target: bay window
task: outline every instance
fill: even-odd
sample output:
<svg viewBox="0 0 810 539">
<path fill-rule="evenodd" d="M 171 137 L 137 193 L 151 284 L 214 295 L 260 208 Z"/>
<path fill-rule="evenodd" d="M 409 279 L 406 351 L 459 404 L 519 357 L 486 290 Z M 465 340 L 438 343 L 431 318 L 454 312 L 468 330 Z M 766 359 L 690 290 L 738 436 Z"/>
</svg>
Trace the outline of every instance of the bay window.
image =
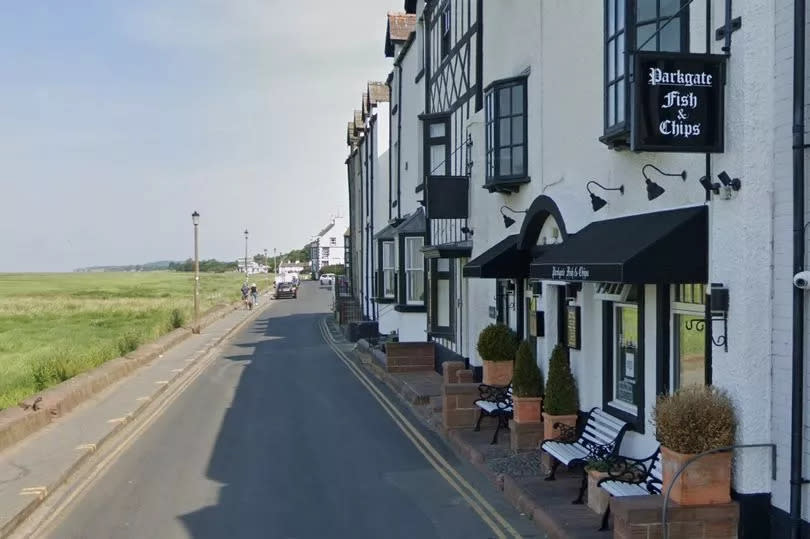
<svg viewBox="0 0 810 539">
<path fill-rule="evenodd" d="M 404 286 L 405 303 L 411 305 L 424 303 L 424 257 L 421 250 L 424 245 L 424 238 L 420 236 L 416 237 L 404 237 L 404 260 L 405 288 Z"/>
<path fill-rule="evenodd" d="M 381 262 L 382 274 L 382 298 L 395 298 L 396 294 L 395 281 L 395 272 L 394 241 L 382 241 L 382 258 Z"/>
<path fill-rule="evenodd" d="M 485 101 L 486 185 L 524 183 L 528 182 L 527 173 L 528 148 L 527 143 L 527 107 L 526 76 L 493 82 L 486 90 Z"/>
</svg>

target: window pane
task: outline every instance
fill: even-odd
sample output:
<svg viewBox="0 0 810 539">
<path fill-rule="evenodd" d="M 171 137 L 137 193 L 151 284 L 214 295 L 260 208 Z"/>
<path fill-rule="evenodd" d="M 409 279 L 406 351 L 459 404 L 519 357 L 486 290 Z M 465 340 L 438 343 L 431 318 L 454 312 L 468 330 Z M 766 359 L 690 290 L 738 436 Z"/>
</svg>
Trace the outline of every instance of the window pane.
<svg viewBox="0 0 810 539">
<path fill-rule="evenodd" d="M 523 94 L 523 84 L 518 84 L 512 87 L 512 114 L 519 114 L 523 113 L 523 103 L 524 99 Z"/>
<path fill-rule="evenodd" d="M 624 80 L 617 82 L 616 87 L 617 98 L 616 105 L 616 117 L 615 122 L 620 123 L 626 120 L 625 111 L 625 90 L 626 86 Z"/>
<path fill-rule="evenodd" d="M 611 40 L 611 41 L 607 43 L 607 49 L 606 53 L 607 59 L 607 80 L 610 81 L 614 80 L 616 78 L 615 67 L 615 56 L 616 44 L 615 40 Z"/>
<path fill-rule="evenodd" d="M 498 115 L 500 116 L 509 115 L 511 112 L 511 99 L 510 101 L 511 92 L 509 87 L 501 88 L 499 91 Z"/>
<path fill-rule="evenodd" d="M 622 0 L 616 0 L 616 20 L 617 18 L 616 27 L 617 32 L 625 28 L 625 2 Z"/>
<path fill-rule="evenodd" d="M 394 274 L 394 270 L 385 270 L 383 273 L 384 295 L 386 297 L 395 297 Z"/>
<path fill-rule="evenodd" d="M 658 0 L 637 0 L 637 16 L 636 20 L 640 22 L 646 21 L 657 18 L 657 6 Z"/>
<path fill-rule="evenodd" d="M 432 174 L 440 173 L 444 167 L 445 155 L 445 145 L 441 144 L 442 145 L 430 145 L 430 162 L 431 168 L 429 173 Z"/>
<path fill-rule="evenodd" d="M 424 301 L 424 291 L 423 272 L 420 270 L 412 270 L 407 272 L 407 301 L 412 302 L 419 302 Z"/>
<path fill-rule="evenodd" d="M 524 153 L 524 146 L 520 145 L 521 146 L 514 146 L 512 149 L 512 158 L 513 174 L 525 174 Z"/>
<path fill-rule="evenodd" d="M 614 399 L 637 406 L 636 397 L 639 393 L 636 388 L 637 383 L 643 383 L 643 380 L 638 380 L 639 368 L 637 361 L 638 355 L 638 311 L 636 307 L 616 307 L 615 325 L 616 359 L 614 377 Z"/>
<path fill-rule="evenodd" d="M 616 71 L 619 76 L 624 73 L 625 57 L 625 33 L 620 33 L 616 40 L 616 50 L 617 54 L 616 61 Z"/>
<path fill-rule="evenodd" d="M 681 7 L 681 0 L 660 0 L 660 17 L 668 17 L 673 15 L 678 12 Z"/>
<path fill-rule="evenodd" d="M 656 23 L 652 23 L 637 27 L 637 46 L 640 47 L 656 32 Z M 641 50 L 656 50 L 656 38 L 652 38 Z"/>
<path fill-rule="evenodd" d="M 660 51 L 680 52 L 681 48 L 680 22 L 677 18 L 672 20 L 669 24 L 661 29 L 660 34 Z"/>
<path fill-rule="evenodd" d="M 430 124 L 429 132 L 431 138 L 444 137 L 445 135 L 445 125 L 442 121 L 441 123 L 434 123 Z"/>
<path fill-rule="evenodd" d="M 615 85 L 610 85 L 608 88 L 608 92 L 606 104 L 607 110 L 607 116 L 608 126 L 614 125 L 616 121 L 615 118 L 616 113 L 615 106 Z"/>
<path fill-rule="evenodd" d="M 499 132 L 500 136 L 499 145 L 500 147 L 507 146 L 511 144 L 511 118 L 503 118 L 499 120 Z"/>
<path fill-rule="evenodd" d="M 437 326 L 446 327 L 450 326 L 450 281 L 445 279 L 437 280 L 437 286 L 436 290 L 437 294 Z"/>
<path fill-rule="evenodd" d="M 615 32 L 615 2 L 618 0 L 607 0 L 607 27 L 608 31 L 607 35 L 612 36 Z"/>
<path fill-rule="evenodd" d="M 524 116 L 518 116 L 513 118 L 511 122 L 512 128 L 512 136 L 511 138 L 512 144 L 522 144 L 524 140 L 524 135 L 523 131 L 524 127 Z"/>
<path fill-rule="evenodd" d="M 691 385 L 705 385 L 705 329 L 703 325 L 698 326 L 697 321 L 702 321 L 703 317 L 684 315 L 675 315 L 677 330 L 674 344 L 676 361 L 675 370 L 675 388 Z"/>
<path fill-rule="evenodd" d="M 511 175 L 511 148 L 504 148 L 499 150 L 499 175 L 503 176 L 506 175 Z"/>
<path fill-rule="evenodd" d="M 449 263 L 449 259 L 445 258 L 441 258 L 437 260 L 437 271 L 442 272 L 448 272 L 450 269 Z"/>
</svg>

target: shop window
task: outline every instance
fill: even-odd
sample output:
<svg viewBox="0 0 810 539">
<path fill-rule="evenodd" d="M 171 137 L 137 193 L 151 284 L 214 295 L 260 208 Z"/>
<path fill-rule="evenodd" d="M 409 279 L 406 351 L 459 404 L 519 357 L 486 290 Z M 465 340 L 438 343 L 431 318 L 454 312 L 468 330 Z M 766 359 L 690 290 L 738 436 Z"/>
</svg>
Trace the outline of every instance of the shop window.
<svg viewBox="0 0 810 539">
<path fill-rule="evenodd" d="M 382 290 L 382 298 L 393 298 L 396 296 L 394 242 L 392 241 L 383 241 L 381 245 Z"/>
<path fill-rule="evenodd" d="M 630 127 L 630 80 L 632 76 L 632 52 L 636 50 L 689 52 L 689 0 L 605 0 L 604 15 L 604 135 L 601 140 L 610 145 L 626 145 Z M 672 20 L 664 27 L 665 22 L 674 16 Z"/>
<path fill-rule="evenodd" d="M 404 242 L 404 262 L 405 284 L 405 304 L 422 304 L 424 301 L 424 258 L 421 250 L 424 244 L 424 237 L 405 237 Z"/>
<path fill-rule="evenodd" d="M 450 259 L 440 258 L 431 261 L 431 307 L 430 318 L 431 334 L 454 340 L 455 306 L 456 302 L 453 263 Z"/>
<path fill-rule="evenodd" d="M 486 180 L 488 184 L 527 177 L 527 113 L 526 76 L 502 81 L 497 81 L 488 87 L 485 99 L 486 147 Z"/>
<path fill-rule="evenodd" d="M 673 286 L 671 313 L 672 333 L 672 345 L 671 386 L 674 390 L 691 385 L 704 385 L 706 381 L 705 291 L 705 284 L 682 284 Z"/>
</svg>

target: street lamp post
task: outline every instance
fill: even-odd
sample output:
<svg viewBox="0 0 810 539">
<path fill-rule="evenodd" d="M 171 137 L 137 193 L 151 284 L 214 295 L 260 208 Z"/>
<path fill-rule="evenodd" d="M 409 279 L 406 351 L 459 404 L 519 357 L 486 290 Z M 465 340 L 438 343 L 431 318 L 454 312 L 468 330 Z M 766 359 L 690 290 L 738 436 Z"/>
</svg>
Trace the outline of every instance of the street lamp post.
<svg viewBox="0 0 810 539">
<path fill-rule="evenodd" d="M 273 249 L 274 255 L 274 282 L 276 282 L 278 273 L 277 251 L 277 249 L 276 248 Z"/>
<path fill-rule="evenodd" d="M 248 278 L 248 234 L 249 234 L 247 229 L 246 228 L 244 232 L 245 240 L 245 281 L 247 284 Z"/>
<path fill-rule="evenodd" d="M 199 319 L 199 264 L 198 235 L 199 213 L 195 210 L 192 214 L 192 218 L 194 229 L 194 270 L 195 274 L 194 279 L 194 322 L 192 330 L 192 333 L 199 334 L 200 332 Z"/>
<path fill-rule="evenodd" d="M 265 247 L 264 252 L 264 262 L 266 269 L 266 280 L 265 278 L 267 288 L 269 281 L 269 266 L 268 255 L 268 251 Z"/>
</svg>

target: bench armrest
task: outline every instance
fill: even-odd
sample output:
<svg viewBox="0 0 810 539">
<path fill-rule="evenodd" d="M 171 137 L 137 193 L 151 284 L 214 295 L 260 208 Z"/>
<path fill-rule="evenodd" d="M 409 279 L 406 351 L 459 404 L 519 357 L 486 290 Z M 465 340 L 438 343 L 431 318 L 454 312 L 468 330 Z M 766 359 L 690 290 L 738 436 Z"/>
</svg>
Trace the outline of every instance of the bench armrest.
<svg viewBox="0 0 810 539">
<path fill-rule="evenodd" d="M 478 387 L 480 400 L 483 400 L 495 403 L 501 411 L 508 408 L 513 405 L 511 397 L 508 392 L 508 386 L 495 386 L 484 384 L 480 384 Z"/>
<path fill-rule="evenodd" d="M 607 459 L 610 464 L 608 471 L 608 477 L 602 481 L 613 480 L 620 480 L 625 482 L 639 484 L 647 482 L 649 478 L 651 468 L 654 463 L 656 455 L 643 459 L 636 459 L 628 457 L 616 456 Z"/>
</svg>

